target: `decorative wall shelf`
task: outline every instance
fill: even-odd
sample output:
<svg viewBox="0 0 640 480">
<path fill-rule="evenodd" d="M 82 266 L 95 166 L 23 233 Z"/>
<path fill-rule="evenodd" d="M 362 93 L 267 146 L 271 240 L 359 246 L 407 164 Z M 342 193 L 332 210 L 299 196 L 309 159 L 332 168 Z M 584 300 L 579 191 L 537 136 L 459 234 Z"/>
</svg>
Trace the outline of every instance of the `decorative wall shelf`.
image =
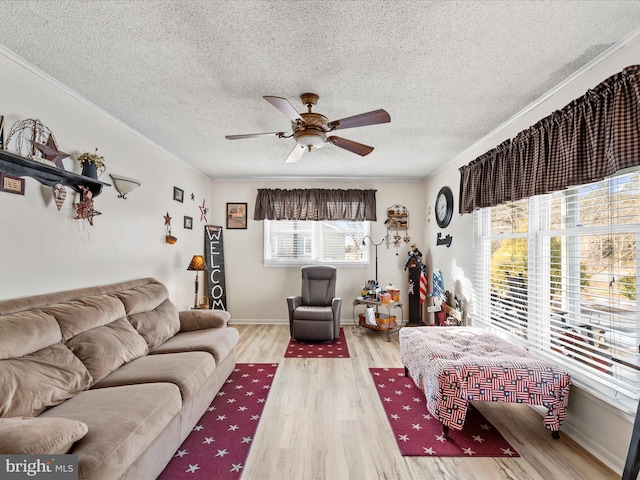
<svg viewBox="0 0 640 480">
<path fill-rule="evenodd" d="M 42 184 L 52 186 L 59 184 L 70 187 L 77 192 L 83 194 L 79 186 L 83 186 L 89 189 L 94 197 L 98 196 L 101 192 L 103 187 L 111 185 L 92 178 L 81 175 L 39 162 L 4 150 L 0 150 L 0 171 L 7 174 L 22 177 L 27 176 L 35 179 Z"/>
<path fill-rule="evenodd" d="M 409 226 L 409 215 L 407 210 L 404 206 L 396 204 L 387 209 L 388 224 L 386 228 L 396 230 L 407 230 Z"/>
</svg>

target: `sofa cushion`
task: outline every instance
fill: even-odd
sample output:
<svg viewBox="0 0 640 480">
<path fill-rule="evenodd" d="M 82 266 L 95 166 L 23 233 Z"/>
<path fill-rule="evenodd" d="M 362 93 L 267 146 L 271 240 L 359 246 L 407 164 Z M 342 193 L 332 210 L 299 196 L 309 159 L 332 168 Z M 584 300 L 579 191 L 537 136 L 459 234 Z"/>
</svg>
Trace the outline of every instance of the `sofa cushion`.
<svg viewBox="0 0 640 480">
<path fill-rule="evenodd" d="M 86 435 L 88 430 L 87 425 L 82 422 L 70 419 L 50 417 L 15 417 L 11 418 L 0 418 L 0 454 L 66 454 L 75 442 Z"/>
<path fill-rule="evenodd" d="M 126 319 L 122 318 L 111 323 L 78 334 L 65 343 L 88 369 L 92 376 L 94 384 L 125 363 L 147 354 L 148 350 L 146 342 Z"/>
<path fill-rule="evenodd" d="M 92 378 L 87 369 L 73 353 L 64 345 L 60 343 L 45 348 L 31 354 L 16 358 L 0 360 L 0 417 L 29 416 L 35 416 L 48 407 L 58 404 L 90 386 Z"/>
<path fill-rule="evenodd" d="M 24 356 L 60 342 L 62 338 L 59 326 L 53 316 L 40 311 L 27 311 L 8 315 L 0 316 L 0 359 L 16 358 Z"/>
<path fill-rule="evenodd" d="M 117 297 L 109 295 L 102 295 L 100 296 L 92 296 L 71 301 L 64 303 L 53 304 L 42 308 L 43 311 L 53 315 L 59 324 L 65 342 L 78 334 L 110 323 L 126 316 L 125 310 L 123 304 Z"/>
<path fill-rule="evenodd" d="M 131 315 L 139 313 L 153 310 L 169 298 L 169 293 L 166 287 L 161 283 L 156 281 L 133 287 L 114 293 L 123 304 L 127 315 Z"/>
<path fill-rule="evenodd" d="M 78 455 L 78 463 L 79 477 L 94 480 L 113 480 L 121 477 L 126 470 L 157 438 L 181 408 L 181 399 L 178 387 L 168 383 L 153 383 L 147 384 L 113 387 L 84 391 L 71 399 L 43 413 L 42 417 L 61 417 L 75 420 L 85 423 L 88 427 L 88 432 L 85 437 L 76 442 L 70 453 Z"/>
<path fill-rule="evenodd" d="M 184 352 L 161 355 L 147 355 L 124 365 L 97 383 L 93 388 L 99 388 L 146 383 L 167 382 L 172 383 L 179 387 L 183 401 L 189 400 L 203 385 L 214 372 L 216 365 L 212 355 L 205 352 Z"/>
<path fill-rule="evenodd" d="M 177 309 L 173 303 L 168 299 L 166 299 L 152 310 L 128 315 L 128 320 L 145 340 L 147 343 L 149 350 L 152 350 L 162 343 L 176 334 L 180 328 L 180 323 Z"/>
<path fill-rule="evenodd" d="M 234 328 L 229 327 L 225 328 L 218 328 L 178 333 L 150 353 L 157 354 L 196 351 L 208 352 L 214 356 L 216 363 L 220 363 L 233 351 L 239 340 L 239 332 Z"/>
<path fill-rule="evenodd" d="M 123 304 L 128 318 L 131 323 L 147 342 L 150 350 L 162 343 L 180 330 L 180 323 L 177 309 L 169 298 L 169 293 L 165 286 L 156 280 L 147 284 L 124 290 L 115 294 Z"/>
</svg>

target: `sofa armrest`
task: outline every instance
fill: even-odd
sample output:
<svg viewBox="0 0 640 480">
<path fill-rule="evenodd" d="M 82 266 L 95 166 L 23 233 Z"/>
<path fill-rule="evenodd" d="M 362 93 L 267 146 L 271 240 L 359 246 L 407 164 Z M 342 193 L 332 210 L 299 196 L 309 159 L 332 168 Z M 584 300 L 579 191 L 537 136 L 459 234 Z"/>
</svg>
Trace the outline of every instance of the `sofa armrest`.
<svg viewBox="0 0 640 480">
<path fill-rule="evenodd" d="M 0 454 L 63 454 L 68 452 L 76 441 L 84 437 L 88 430 L 87 425 L 82 422 L 70 419 L 54 417 L 9 417 L 0 419 Z"/>
<path fill-rule="evenodd" d="M 231 317 L 229 312 L 221 310 L 210 310 L 199 309 L 195 310 L 179 311 L 179 317 L 181 326 L 179 331 L 183 332 L 213 328 L 219 328 L 226 327 Z"/>
</svg>

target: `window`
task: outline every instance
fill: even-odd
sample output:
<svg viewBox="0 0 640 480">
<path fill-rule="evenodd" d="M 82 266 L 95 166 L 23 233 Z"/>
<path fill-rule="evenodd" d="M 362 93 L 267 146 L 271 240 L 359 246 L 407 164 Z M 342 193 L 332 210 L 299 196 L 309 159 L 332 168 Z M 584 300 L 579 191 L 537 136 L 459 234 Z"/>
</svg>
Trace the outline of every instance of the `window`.
<svg viewBox="0 0 640 480">
<path fill-rule="evenodd" d="M 369 263 L 369 249 L 362 245 L 362 241 L 369 232 L 370 221 L 312 221 L 290 220 L 264 220 L 264 266 L 277 266 L 319 264 L 325 263 L 335 265 L 361 265 Z"/>
<path fill-rule="evenodd" d="M 541 355 L 563 365 L 573 377 L 574 381 L 607 401 L 634 411 L 640 392 L 640 372 L 631 366 L 640 359 L 639 275 L 640 227 L 640 173 L 632 173 L 575 188 L 476 211 L 474 217 L 477 298 L 474 302 L 474 320 Z"/>
</svg>

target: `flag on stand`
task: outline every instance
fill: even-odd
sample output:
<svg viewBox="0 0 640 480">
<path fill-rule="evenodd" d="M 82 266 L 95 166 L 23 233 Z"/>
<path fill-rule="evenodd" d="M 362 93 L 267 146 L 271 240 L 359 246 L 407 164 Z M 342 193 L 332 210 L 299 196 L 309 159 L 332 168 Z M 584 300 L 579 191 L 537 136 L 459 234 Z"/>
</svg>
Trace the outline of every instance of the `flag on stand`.
<svg viewBox="0 0 640 480">
<path fill-rule="evenodd" d="M 419 289 L 420 293 L 420 304 L 424 303 L 427 293 L 427 286 L 426 277 L 424 273 L 425 272 L 421 272 L 420 279 L 420 285 Z"/>
</svg>

